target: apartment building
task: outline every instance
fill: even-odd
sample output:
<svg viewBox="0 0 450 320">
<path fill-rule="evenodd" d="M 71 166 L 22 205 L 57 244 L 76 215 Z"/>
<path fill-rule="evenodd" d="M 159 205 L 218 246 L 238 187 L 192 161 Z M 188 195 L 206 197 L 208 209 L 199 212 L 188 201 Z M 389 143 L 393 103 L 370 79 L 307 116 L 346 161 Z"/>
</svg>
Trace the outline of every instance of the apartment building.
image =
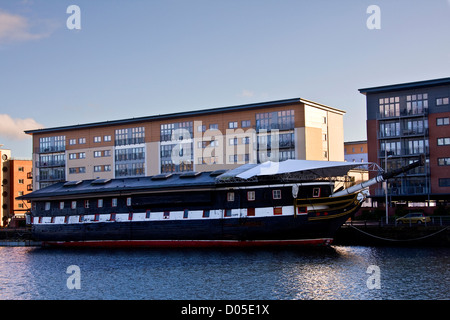
<svg viewBox="0 0 450 320">
<path fill-rule="evenodd" d="M 322 160 L 343 161 L 343 117 L 345 111 L 300 98 L 282 100 L 161 115 L 27 131 L 33 138 L 34 189 L 39 189 L 59 181 L 73 181 L 98 178 L 102 179 L 144 176 L 190 171 L 209 171 L 221 169 L 230 169 L 246 163 L 255 163 L 293 159 Z"/>
<path fill-rule="evenodd" d="M 368 156 L 367 141 L 365 140 L 363 141 L 350 141 L 344 142 L 344 157 L 345 161 L 350 162 L 367 162 L 368 160 Z"/>
<path fill-rule="evenodd" d="M 10 210 L 11 218 L 13 218 L 13 226 L 19 226 L 19 221 L 23 221 L 25 224 L 25 212 L 30 208 L 30 204 L 21 200 L 16 200 L 16 197 L 24 195 L 32 191 L 32 178 L 33 180 L 32 171 L 32 160 L 18 159 L 13 158 L 9 162 L 10 186 Z M 9 225 L 11 226 L 11 220 Z"/>
<path fill-rule="evenodd" d="M 0 144 L 0 183 L 1 181 L 0 188 L 0 220 L 1 226 L 6 226 L 8 221 L 10 209 L 10 185 L 11 183 L 9 173 L 9 160 L 11 157 L 11 151 L 8 149 L 2 149 Z"/>
<path fill-rule="evenodd" d="M 427 206 L 431 206 L 441 203 L 445 204 L 449 200 L 450 190 L 450 100 L 450 78 L 443 78 L 424 81 L 398 84 L 361 89 L 358 90 L 367 97 L 367 120 L 368 160 L 379 164 L 382 168 L 395 169 L 416 160 L 421 155 L 426 155 L 426 165 L 415 169 L 388 181 L 388 200 L 414 203 Z M 384 202 L 385 190 L 380 187 L 374 187 L 371 192 L 376 200 Z"/>
<path fill-rule="evenodd" d="M 11 151 L 8 149 L 0 149 L 0 162 L 1 166 L 0 177 L 1 184 L 0 195 L 0 217 L 2 226 L 7 226 L 14 217 L 15 222 L 14 226 L 18 226 L 18 221 L 25 221 L 25 212 L 28 208 L 28 203 L 14 199 L 17 197 L 26 194 L 32 191 L 32 161 L 15 159 L 11 157 Z"/>
</svg>

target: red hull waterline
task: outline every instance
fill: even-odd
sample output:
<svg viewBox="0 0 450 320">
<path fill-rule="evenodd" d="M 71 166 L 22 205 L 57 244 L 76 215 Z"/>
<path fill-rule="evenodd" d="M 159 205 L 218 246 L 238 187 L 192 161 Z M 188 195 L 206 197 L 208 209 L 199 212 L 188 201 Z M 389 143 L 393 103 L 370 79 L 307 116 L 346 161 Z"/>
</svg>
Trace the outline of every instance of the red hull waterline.
<svg viewBox="0 0 450 320">
<path fill-rule="evenodd" d="M 331 245 L 333 238 L 321 238 L 319 239 L 282 240 L 249 240 L 245 241 L 235 240 L 110 240 L 76 241 L 50 241 L 41 243 L 44 246 L 73 247 L 85 247 L 120 248 L 203 248 L 226 247 L 247 247 L 300 246 L 326 246 Z"/>
</svg>

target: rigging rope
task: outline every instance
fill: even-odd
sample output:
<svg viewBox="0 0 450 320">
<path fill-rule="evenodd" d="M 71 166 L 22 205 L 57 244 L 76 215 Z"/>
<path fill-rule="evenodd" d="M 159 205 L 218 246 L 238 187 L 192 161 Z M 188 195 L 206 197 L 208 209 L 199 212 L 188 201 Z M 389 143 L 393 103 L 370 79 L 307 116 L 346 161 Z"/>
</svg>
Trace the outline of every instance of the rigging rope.
<svg viewBox="0 0 450 320">
<path fill-rule="evenodd" d="M 415 241 L 427 238 L 435 235 L 449 228 L 449 226 L 446 227 L 436 232 L 429 235 L 423 236 L 418 238 L 410 239 L 392 239 L 380 237 L 366 232 L 355 227 L 351 225 L 349 226 L 362 233 L 375 238 L 387 241 L 396 241 L 400 242 Z"/>
</svg>

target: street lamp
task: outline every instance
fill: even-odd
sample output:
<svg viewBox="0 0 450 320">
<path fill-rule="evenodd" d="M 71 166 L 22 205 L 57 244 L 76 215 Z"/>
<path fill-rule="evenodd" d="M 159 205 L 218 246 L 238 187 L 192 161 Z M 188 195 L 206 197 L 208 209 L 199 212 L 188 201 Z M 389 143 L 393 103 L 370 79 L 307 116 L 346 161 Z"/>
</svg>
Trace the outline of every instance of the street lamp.
<svg viewBox="0 0 450 320">
<path fill-rule="evenodd" d="M 386 222 L 386 226 L 389 222 L 388 217 L 388 181 L 386 178 L 385 185 L 385 202 L 386 218 L 385 216 Z M 387 159 L 391 157 L 393 156 L 391 154 L 388 158 L 387 153 L 387 149 L 385 144 L 385 172 L 387 172 Z"/>
</svg>

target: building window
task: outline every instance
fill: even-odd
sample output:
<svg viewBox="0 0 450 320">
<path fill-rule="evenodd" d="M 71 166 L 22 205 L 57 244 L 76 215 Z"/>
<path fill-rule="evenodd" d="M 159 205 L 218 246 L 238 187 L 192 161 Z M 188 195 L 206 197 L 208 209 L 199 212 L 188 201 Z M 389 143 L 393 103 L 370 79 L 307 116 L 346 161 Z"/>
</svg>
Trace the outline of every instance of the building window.
<svg viewBox="0 0 450 320">
<path fill-rule="evenodd" d="M 445 157 L 447 158 L 438 158 L 438 165 L 441 166 L 450 166 L 450 157 Z"/>
<path fill-rule="evenodd" d="M 105 135 L 103 138 L 105 142 L 111 141 L 111 135 Z"/>
<path fill-rule="evenodd" d="M 236 121 L 232 122 L 229 122 L 228 124 L 228 128 L 231 129 L 238 128 L 238 122 Z"/>
<path fill-rule="evenodd" d="M 450 178 L 440 178 L 439 181 L 439 187 L 450 187 Z"/>
<path fill-rule="evenodd" d="M 132 204 L 131 197 L 127 197 L 126 204 L 127 206 L 131 206 Z"/>
<path fill-rule="evenodd" d="M 437 126 L 448 125 L 450 124 L 449 119 L 449 117 L 445 117 L 443 118 L 437 118 L 436 120 L 436 124 Z"/>
<path fill-rule="evenodd" d="M 234 193 L 235 192 L 228 192 L 227 195 L 227 201 L 231 202 L 235 200 Z"/>
<path fill-rule="evenodd" d="M 102 208 L 103 206 L 103 199 L 98 199 L 97 203 L 98 202 L 97 204 L 98 208 Z"/>
<path fill-rule="evenodd" d="M 437 106 L 444 105 L 448 105 L 449 103 L 449 97 L 444 97 L 442 98 L 437 98 L 436 100 L 436 104 Z"/>
<path fill-rule="evenodd" d="M 273 199 L 281 199 L 281 190 L 274 190 L 272 191 Z"/>
<path fill-rule="evenodd" d="M 145 142 L 145 127 L 135 127 L 137 128 L 133 128 L 119 129 L 115 130 L 115 145 L 118 146 L 136 144 L 140 144 Z"/>
<path fill-rule="evenodd" d="M 379 99 L 379 114 L 381 118 L 400 116 L 400 98 L 398 97 L 390 97 L 386 98 L 383 98 Z"/>
<path fill-rule="evenodd" d="M 444 138 L 438 138 L 437 141 L 437 145 L 439 146 L 443 146 L 450 145 L 450 138 L 446 137 Z"/>
<path fill-rule="evenodd" d="M 102 170 L 102 166 L 94 166 L 94 172 L 101 172 Z"/>
<path fill-rule="evenodd" d="M 102 151 L 94 151 L 94 157 L 102 157 Z"/>
<path fill-rule="evenodd" d="M 64 209 L 64 201 L 61 201 L 59 205 L 59 209 L 61 210 Z"/>
<path fill-rule="evenodd" d="M 78 140 L 79 144 L 86 144 L 86 138 L 79 138 Z"/>
<path fill-rule="evenodd" d="M 112 207 L 117 207 L 117 198 L 113 198 L 112 201 Z"/>
<path fill-rule="evenodd" d="M 24 184 L 24 179 L 18 179 L 18 183 L 20 184 Z"/>
<path fill-rule="evenodd" d="M 69 156 L 69 160 L 72 160 L 77 159 L 77 154 L 75 153 L 70 153 Z"/>
<path fill-rule="evenodd" d="M 255 191 L 248 191 L 247 194 L 247 200 L 250 201 L 255 201 Z"/>
<path fill-rule="evenodd" d="M 95 136 L 94 139 L 94 143 L 100 143 L 101 141 L 101 136 Z"/>
<path fill-rule="evenodd" d="M 218 124 L 210 124 L 209 127 L 210 130 L 218 130 L 219 129 Z"/>
<path fill-rule="evenodd" d="M 71 209 L 76 209 L 77 205 L 77 201 L 72 201 L 71 204 Z"/>
<path fill-rule="evenodd" d="M 250 120 L 242 120 L 241 122 L 241 126 L 242 128 L 246 128 L 251 126 L 251 124 Z"/>
<path fill-rule="evenodd" d="M 406 98 L 407 102 L 406 104 L 407 106 L 405 115 L 417 114 L 421 114 L 428 109 L 428 95 L 426 93 L 422 94 L 408 95 Z"/>
<path fill-rule="evenodd" d="M 76 139 L 70 139 L 69 141 L 69 145 L 75 145 L 76 143 Z"/>
<path fill-rule="evenodd" d="M 206 125 L 199 125 L 197 128 L 197 132 L 205 132 L 206 130 Z"/>
<path fill-rule="evenodd" d="M 84 208 L 89 208 L 89 200 L 85 200 L 84 203 Z"/>
</svg>

